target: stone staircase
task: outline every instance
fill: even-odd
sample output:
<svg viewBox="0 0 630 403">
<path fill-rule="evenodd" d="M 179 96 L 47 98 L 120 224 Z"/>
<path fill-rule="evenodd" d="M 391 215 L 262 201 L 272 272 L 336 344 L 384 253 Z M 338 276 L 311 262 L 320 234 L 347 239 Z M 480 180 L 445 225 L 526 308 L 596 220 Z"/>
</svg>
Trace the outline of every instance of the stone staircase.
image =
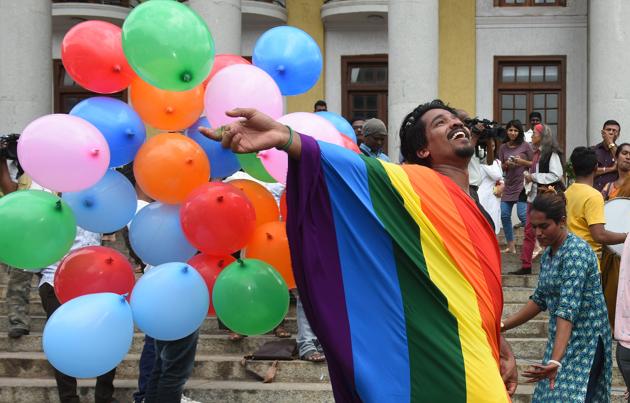
<svg viewBox="0 0 630 403">
<path fill-rule="evenodd" d="M 237 342 L 228 341 L 226 331 L 219 329 L 216 319 L 209 319 L 204 322 L 199 340 L 193 373 L 185 388 L 185 395 L 200 402 L 231 402 L 254 403 L 263 402 L 286 403 L 307 402 L 312 403 L 333 402 L 327 369 L 325 365 L 299 361 L 280 362 L 275 381 L 269 384 L 264 384 L 249 377 L 240 362 L 243 356 L 256 350 L 258 346 L 275 338 L 271 335 L 249 337 Z M 59 401 L 52 369 L 42 351 L 42 334 L 45 318 L 36 290 L 36 284 L 34 279 L 30 309 L 33 320 L 30 335 L 14 340 L 7 337 L 8 318 L 5 301 L 7 276 L 4 269 L 0 273 L 0 403 L 46 403 Z M 548 315 L 542 312 L 538 317 L 519 328 L 511 330 L 506 335 L 516 356 L 520 374 L 533 362 L 540 362 L 545 348 L 548 324 Z M 137 387 L 138 365 L 144 335 L 136 332 L 130 353 L 118 367 L 116 379 L 116 396 L 121 403 L 132 401 L 132 394 Z M 537 282 L 537 275 L 523 276 L 504 274 L 503 279 L 505 305 L 504 316 L 514 312 L 527 300 Z M 622 402 L 625 385 L 614 363 L 612 402 Z M 79 394 L 84 402 L 93 401 L 94 380 L 79 380 Z M 513 402 L 530 402 L 534 387 L 527 384 L 520 384 Z M 503 255 L 503 273 L 519 269 L 520 263 L 516 255 Z M 285 326 L 294 336 L 297 331 L 294 305 L 288 315 Z M 271 362 L 259 361 L 247 366 L 262 374 Z M 521 236 L 522 229 L 516 235 Z"/>
</svg>

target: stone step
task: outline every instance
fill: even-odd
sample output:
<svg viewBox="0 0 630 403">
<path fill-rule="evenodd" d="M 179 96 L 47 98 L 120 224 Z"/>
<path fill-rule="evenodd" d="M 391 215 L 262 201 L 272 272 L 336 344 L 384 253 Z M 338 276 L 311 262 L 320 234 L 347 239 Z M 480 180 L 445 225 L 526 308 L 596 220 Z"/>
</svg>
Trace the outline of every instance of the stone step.
<svg viewBox="0 0 630 403">
<path fill-rule="evenodd" d="M 535 388 L 535 385 L 529 384 L 519 384 L 517 388 L 516 394 L 512 398 L 512 403 L 531 403 Z M 625 387 L 613 387 L 611 391 L 611 398 L 609 403 L 627 403 L 627 401 L 624 397 Z"/>
<path fill-rule="evenodd" d="M 546 338 L 548 334 L 548 319 L 534 319 L 516 328 L 511 329 L 506 332 L 506 337 L 521 338 Z"/>
<path fill-rule="evenodd" d="M 542 360 L 517 359 L 517 365 L 519 376 L 519 383 L 525 384 L 525 382 L 528 378 L 523 377 L 522 375 L 524 371 L 530 369 L 532 364 L 540 364 Z M 625 383 L 622 375 L 617 366 L 616 360 L 614 358 L 613 360 L 612 383 L 612 387 L 618 388 L 625 387 Z"/>
<path fill-rule="evenodd" d="M 215 381 L 247 381 L 252 379 L 241 364 L 242 355 L 211 355 L 197 354 L 191 378 L 204 379 Z M 49 378 L 54 377 L 54 371 L 43 352 L 0 352 L 0 378 Z M 328 370 L 325 363 L 314 363 L 298 360 L 279 361 L 274 382 L 323 383 L 329 382 Z M 140 354 L 128 354 L 124 360 L 117 366 L 116 377 L 122 379 L 137 379 L 139 374 L 139 362 Z M 246 367 L 259 374 L 264 374 L 273 361 L 249 361 Z"/>
<path fill-rule="evenodd" d="M 219 328 L 217 319 L 213 317 L 211 318 L 206 318 L 203 323 L 201 329 L 201 333 L 206 334 L 221 334 L 225 333 L 225 330 Z M 31 323 L 30 328 L 31 332 L 42 332 L 46 321 L 46 316 L 31 316 Z M 285 317 L 284 326 L 286 330 L 293 334 L 297 334 L 297 321 L 295 317 Z M 0 332 L 7 332 L 9 327 L 8 316 L 1 315 L 0 318 Z"/>
<path fill-rule="evenodd" d="M 522 301 L 524 302 L 516 303 L 504 303 L 503 312 L 503 318 L 504 318 L 517 312 L 524 306 L 526 301 Z M 549 315 L 548 311 L 542 311 L 533 319 L 546 319 L 550 316 Z"/>
<path fill-rule="evenodd" d="M 323 383 L 286 383 L 280 382 L 266 383 L 250 381 L 210 381 L 203 379 L 190 379 L 186 384 L 184 393 L 188 397 L 200 402 L 245 403 L 259 403 L 263 402 L 284 403 L 306 402 L 313 403 L 334 403 L 332 392 L 330 385 Z M 54 379 L 40 379 L 0 378 L 0 402 L 23 403 L 58 403 L 59 399 Z M 137 387 L 137 380 L 115 379 L 115 386 L 116 390 L 114 395 L 120 402 L 128 402 L 132 400 L 132 395 Z M 83 402 L 94 401 L 94 380 L 78 380 L 78 393 Z"/>
<path fill-rule="evenodd" d="M 518 275 L 502 274 L 502 285 L 504 290 L 508 289 L 511 287 L 530 288 L 534 289 L 537 285 L 538 281 L 538 274 L 528 275 Z"/>
<path fill-rule="evenodd" d="M 524 303 L 528 301 L 530 296 L 533 294 L 534 288 L 526 287 L 504 287 L 503 292 L 504 303 Z"/>
</svg>

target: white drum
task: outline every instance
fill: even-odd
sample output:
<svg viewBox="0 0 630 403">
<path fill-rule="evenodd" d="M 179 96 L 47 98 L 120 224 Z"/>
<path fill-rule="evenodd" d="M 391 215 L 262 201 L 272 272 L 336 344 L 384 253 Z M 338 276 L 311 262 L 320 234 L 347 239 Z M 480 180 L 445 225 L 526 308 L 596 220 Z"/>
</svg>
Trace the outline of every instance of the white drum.
<svg viewBox="0 0 630 403">
<path fill-rule="evenodd" d="M 630 198 L 626 198 L 619 197 L 610 200 L 606 202 L 604 207 L 606 220 L 605 228 L 610 231 L 626 233 L 630 231 Z M 621 257 L 623 250 L 623 243 L 615 245 L 609 245 L 608 247 Z"/>
</svg>

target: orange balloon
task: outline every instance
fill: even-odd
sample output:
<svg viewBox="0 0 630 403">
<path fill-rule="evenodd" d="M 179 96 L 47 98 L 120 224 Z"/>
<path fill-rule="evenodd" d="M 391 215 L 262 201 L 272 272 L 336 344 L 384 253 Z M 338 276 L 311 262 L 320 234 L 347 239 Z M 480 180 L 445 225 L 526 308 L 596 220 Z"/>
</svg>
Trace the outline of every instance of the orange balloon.
<svg viewBox="0 0 630 403">
<path fill-rule="evenodd" d="M 167 131 L 174 131 L 183 130 L 194 124 L 201 114 L 203 110 L 204 90 L 202 84 L 190 90 L 179 92 L 163 90 L 150 85 L 139 78 L 135 78 L 130 87 L 130 95 L 132 107 L 139 115 L 143 121 L 156 128 Z"/>
<path fill-rule="evenodd" d="M 246 258 L 253 258 L 261 260 L 269 264 L 280 273 L 287 284 L 289 289 L 296 287 L 292 269 L 288 240 L 286 232 L 286 226 L 284 222 L 275 221 L 266 223 L 256 228 L 252 237 L 245 249 L 245 254 Z"/>
<path fill-rule="evenodd" d="M 288 209 L 287 206 L 286 193 L 286 189 L 282 192 L 280 200 L 280 210 L 282 221 L 286 222 Z"/>
<path fill-rule="evenodd" d="M 208 182 L 210 177 L 210 165 L 205 152 L 195 141 L 179 133 L 161 133 L 146 141 L 139 150 L 134 161 L 134 174 L 137 182 L 143 191 L 152 198 L 161 202 L 171 204 L 181 203 L 192 190 L 201 185 Z"/>
<path fill-rule="evenodd" d="M 268 222 L 277 221 L 279 220 L 279 209 L 274 197 L 265 187 L 256 182 L 245 179 L 238 179 L 227 182 L 244 192 L 254 207 L 256 216 L 256 227 Z"/>
</svg>

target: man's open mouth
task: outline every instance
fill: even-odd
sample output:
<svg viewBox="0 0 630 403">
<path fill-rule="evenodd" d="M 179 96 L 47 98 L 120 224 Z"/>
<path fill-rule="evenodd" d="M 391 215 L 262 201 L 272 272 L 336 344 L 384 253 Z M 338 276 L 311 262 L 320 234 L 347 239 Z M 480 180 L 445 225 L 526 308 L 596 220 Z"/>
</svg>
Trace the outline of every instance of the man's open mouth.
<svg viewBox="0 0 630 403">
<path fill-rule="evenodd" d="M 463 138 L 470 139 L 469 135 L 464 129 L 458 128 L 459 129 L 455 129 L 448 133 L 447 138 L 449 140 L 457 140 Z"/>
</svg>

